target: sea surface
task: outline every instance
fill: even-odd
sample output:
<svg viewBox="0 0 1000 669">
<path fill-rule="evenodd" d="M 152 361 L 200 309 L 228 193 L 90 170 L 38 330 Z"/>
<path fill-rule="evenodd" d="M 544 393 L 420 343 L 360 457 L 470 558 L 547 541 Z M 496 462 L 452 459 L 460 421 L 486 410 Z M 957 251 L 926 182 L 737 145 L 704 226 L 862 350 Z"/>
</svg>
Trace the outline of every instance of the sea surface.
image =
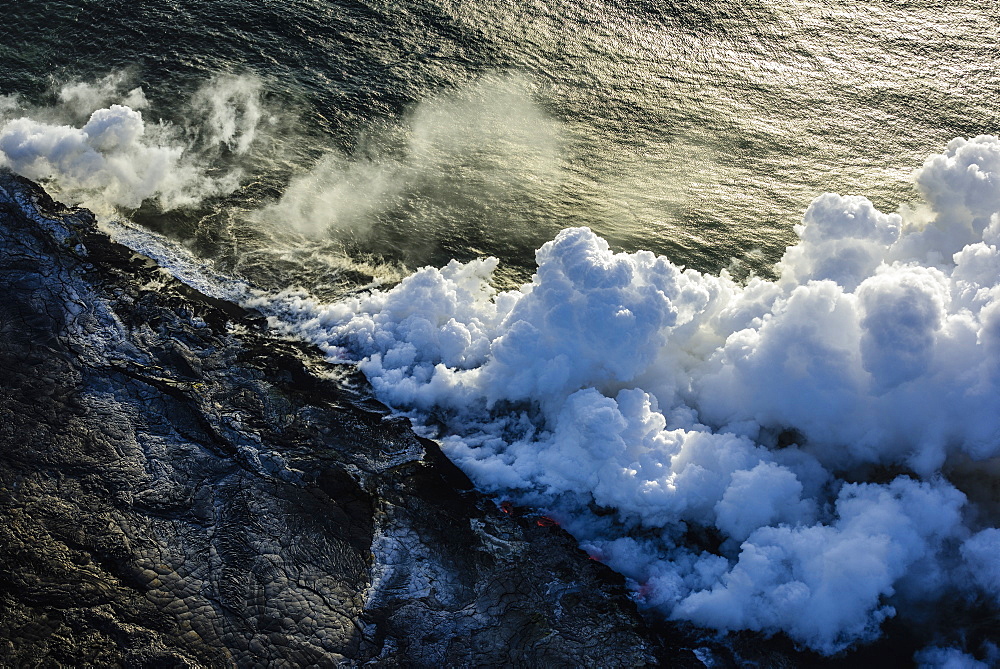
<svg viewBox="0 0 1000 669">
<path fill-rule="evenodd" d="M 424 2 L 303 0 L 9 1 L 0 24 L 0 164 L 41 182 L 63 201 L 93 208 L 110 231 L 155 256 L 184 278 L 265 311 L 276 329 L 320 345 L 334 363 L 358 363 L 380 399 L 409 417 L 488 493 L 543 510 L 569 529 L 591 555 L 626 575 L 636 601 L 652 614 L 722 631 L 747 629 L 786 636 L 799 648 L 834 657 L 878 639 L 887 620 L 912 645 L 922 666 L 983 666 L 1000 660 L 997 646 L 1000 430 L 1000 8 L 989 2 L 784 0 L 663 2 L 594 0 Z"/>
<path fill-rule="evenodd" d="M 115 2 L 111 1 L 10 2 L 0 29 L 0 92 L 45 108 L 62 85 L 120 75 L 122 88 L 141 86 L 149 103 L 144 117 L 183 125 L 192 95 L 209 81 L 225 74 L 256 78 L 272 136 L 247 165 L 242 187 L 228 196 L 165 215 L 148 205 L 136 213 L 140 221 L 237 266 L 246 251 L 267 253 L 267 234 L 218 211 L 260 207 L 325 156 L 335 156 L 339 183 L 379 201 L 339 213 L 311 227 L 310 249 L 317 254 L 343 249 L 359 261 L 417 266 L 495 255 L 513 280 L 524 280 L 534 269 L 533 251 L 563 227 L 588 225 L 620 250 L 650 249 L 686 266 L 714 273 L 726 267 L 768 275 L 812 198 L 827 191 L 864 195 L 888 212 L 915 199 L 911 176 L 925 158 L 955 137 L 995 132 L 1000 118 L 996 76 L 998 19 L 989 3 L 977 2 L 491 2 L 332 2 L 327 0 Z M 282 283 L 281 271 L 243 266 L 255 280 Z M 329 280 L 289 268 L 299 282 Z M 381 189 L 363 183 L 375 172 L 386 182 Z"/>
</svg>

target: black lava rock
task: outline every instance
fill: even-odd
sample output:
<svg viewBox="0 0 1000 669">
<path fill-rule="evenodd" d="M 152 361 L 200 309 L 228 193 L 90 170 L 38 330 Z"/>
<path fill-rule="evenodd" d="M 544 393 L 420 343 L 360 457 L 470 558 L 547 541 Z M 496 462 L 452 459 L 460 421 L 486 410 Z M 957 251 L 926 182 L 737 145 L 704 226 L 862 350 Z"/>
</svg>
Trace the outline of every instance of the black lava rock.
<svg viewBox="0 0 1000 669">
<path fill-rule="evenodd" d="M 467 479 L 436 448 L 369 398 L 364 381 L 352 369 L 328 367 L 317 350 L 273 336 L 262 319 L 236 305 L 213 299 L 173 279 L 148 259 L 109 240 L 86 210 L 64 208 L 27 180 L 0 171 L 0 664 L 7 666 L 217 667 L 374 665 L 405 666 L 701 666 L 692 652 L 669 644 L 644 625 L 618 576 L 585 555 L 564 531 L 503 508 L 472 490 Z"/>
</svg>

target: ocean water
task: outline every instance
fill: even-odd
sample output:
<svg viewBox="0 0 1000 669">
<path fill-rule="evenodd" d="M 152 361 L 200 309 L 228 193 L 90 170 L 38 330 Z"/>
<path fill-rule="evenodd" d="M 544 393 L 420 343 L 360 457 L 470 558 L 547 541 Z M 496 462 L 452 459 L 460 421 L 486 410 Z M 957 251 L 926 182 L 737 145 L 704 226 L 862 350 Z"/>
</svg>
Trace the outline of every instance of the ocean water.
<svg viewBox="0 0 1000 669">
<path fill-rule="evenodd" d="M 223 75 L 255 77 L 262 110 L 278 127 L 246 164 L 242 187 L 223 201 L 162 217 L 155 210 L 139 212 L 148 226 L 199 242 L 205 255 L 240 254 L 241 236 L 256 234 L 238 221 L 200 220 L 219 207 L 257 208 L 325 156 L 334 156 L 331 179 L 376 200 L 365 210 L 340 211 L 307 227 L 336 237 L 357 258 L 403 264 L 407 269 L 494 254 L 521 280 L 533 270 L 533 250 L 565 226 L 588 225 L 622 250 L 648 249 L 700 270 L 715 272 L 734 263 L 765 276 L 794 236 L 791 230 L 813 197 L 828 191 L 863 195 L 889 211 L 917 197 L 909 179 L 926 157 L 955 137 L 994 131 L 998 117 L 994 74 L 997 18 L 984 3 L 897 2 L 853 5 L 821 2 L 735 3 L 455 3 L 207 2 L 119 3 L 77 1 L 14 3 L 0 29 L 0 91 L 36 106 L 52 106 L 60 86 L 119 75 L 122 89 L 141 86 L 149 102 L 145 118 L 186 125 L 194 92 Z M 373 172 L 394 187 L 371 186 Z"/>
<path fill-rule="evenodd" d="M 545 510 L 573 532 L 592 555 L 626 575 L 638 602 L 653 614 L 717 629 L 786 634 L 800 647 L 830 656 L 874 641 L 889 620 L 928 640 L 916 658 L 926 665 L 996 661 L 1000 533 L 995 499 L 1000 407 L 1000 140 L 996 44 L 1000 15 L 991 4 L 966 2 L 498 2 L 179 1 L 129 2 L 16 2 L 0 25 L 0 163 L 46 184 L 60 199 L 93 208 L 127 242 L 158 245 L 189 281 L 194 267 L 224 292 L 271 314 L 274 327 L 315 342 L 336 362 L 357 362 L 380 397 L 434 438 L 483 490 Z"/>
</svg>

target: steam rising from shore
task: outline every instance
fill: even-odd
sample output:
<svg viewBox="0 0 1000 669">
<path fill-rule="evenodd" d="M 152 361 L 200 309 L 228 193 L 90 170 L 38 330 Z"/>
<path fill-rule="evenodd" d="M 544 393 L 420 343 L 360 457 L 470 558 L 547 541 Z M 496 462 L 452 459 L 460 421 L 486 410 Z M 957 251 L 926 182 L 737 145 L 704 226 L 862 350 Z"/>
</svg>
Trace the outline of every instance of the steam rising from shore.
<svg viewBox="0 0 1000 669">
<path fill-rule="evenodd" d="M 994 460 L 1000 448 L 1000 139 L 986 136 L 952 142 L 944 153 L 928 159 L 916 178 L 927 206 L 905 215 L 880 213 L 866 198 L 826 194 L 811 203 L 773 282 L 755 278 L 746 283 L 686 270 L 648 252 L 620 255 L 586 227 L 565 230 L 538 250 L 535 279 L 518 290 L 498 294 L 489 283 L 496 259 L 421 269 L 394 288 L 335 304 L 319 304 L 300 292 L 256 302 L 277 315 L 273 322 L 324 346 L 333 359 L 356 359 L 382 399 L 439 438 L 446 452 L 484 489 L 546 510 L 563 523 L 591 553 L 631 579 L 641 604 L 706 627 L 782 632 L 804 646 L 828 655 L 879 636 L 881 622 L 949 596 L 1000 603 L 1000 585 L 994 565 L 1000 531 L 987 509 L 968 499 L 996 481 L 949 480 L 960 462 Z M 956 649 L 928 648 L 923 663 L 965 656 Z"/>
<path fill-rule="evenodd" d="M 189 106 L 189 126 L 182 127 L 142 117 L 149 104 L 141 88 L 128 88 L 128 73 L 115 73 L 93 83 L 77 82 L 60 87 L 55 105 L 39 109 L 24 105 L 9 96 L 0 108 L 0 165 L 32 179 L 45 182 L 55 196 L 74 204 L 82 203 L 104 215 L 118 208 L 136 209 L 145 201 L 154 201 L 163 210 L 194 205 L 209 197 L 230 193 L 238 187 L 242 171 L 236 166 L 219 170 L 219 151 L 245 155 L 257 135 L 264 113 L 259 103 L 260 81 L 248 76 L 224 76 L 211 80 L 194 95 Z"/>
<path fill-rule="evenodd" d="M 247 302 L 271 314 L 273 325 L 317 343 L 335 360 L 356 360 L 382 400 L 413 418 L 482 489 L 544 510 L 559 520 L 591 554 L 627 576 L 641 605 L 708 628 L 784 633 L 800 645 L 828 655 L 877 637 L 885 620 L 923 610 L 945 598 L 1000 608 L 1000 537 L 994 491 L 1000 443 L 1000 139 L 985 136 L 952 142 L 944 153 L 928 159 L 915 179 L 926 200 L 918 209 L 885 214 L 863 197 L 826 194 L 811 203 L 772 281 L 704 275 L 647 252 L 619 254 L 588 228 L 567 229 L 537 250 L 535 278 L 515 291 L 497 292 L 490 283 L 499 261 L 489 258 L 418 270 L 394 288 L 323 305 L 303 291 L 260 295 Z M 233 191 L 270 118 L 260 101 L 260 82 L 250 77 L 216 78 L 191 98 L 189 126 L 149 120 L 146 96 L 122 74 L 59 89 L 55 106 L 33 110 L 14 97 L 0 98 L 0 164 L 47 184 L 57 196 L 108 213 L 152 201 L 165 211 Z M 331 152 L 293 181 L 281 199 L 251 215 L 257 225 L 285 226 L 312 235 L 340 229 L 364 230 L 386 210 L 406 215 L 401 193 L 440 189 L 439 175 L 469 171 L 487 199 L 556 177 L 559 129 L 533 106 L 516 80 L 506 78 L 418 106 L 408 120 L 400 154 L 368 161 Z M 960 630 L 950 636 L 943 634 L 915 658 L 924 666 L 965 665 L 999 659 L 995 647 L 960 648 Z"/>
</svg>

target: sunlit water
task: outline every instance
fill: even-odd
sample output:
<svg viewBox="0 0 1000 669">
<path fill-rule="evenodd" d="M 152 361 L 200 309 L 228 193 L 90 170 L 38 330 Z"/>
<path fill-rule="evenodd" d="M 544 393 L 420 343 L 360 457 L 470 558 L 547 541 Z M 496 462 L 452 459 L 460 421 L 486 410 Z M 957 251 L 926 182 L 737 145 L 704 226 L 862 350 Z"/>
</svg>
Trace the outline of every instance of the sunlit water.
<svg viewBox="0 0 1000 669">
<path fill-rule="evenodd" d="M 126 72 L 126 87 L 140 85 L 151 103 L 145 117 L 182 123 L 193 92 L 218 73 L 259 76 L 271 136 L 247 162 L 243 188 L 228 197 L 162 217 L 150 206 L 138 214 L 145 224 L 194 242 L 201 253 L 220 257 L 261 282 L 285 283 L 268 255 L 289 223 L 279 214 L 263 226 L 248 224 L 241 210 L 256 209 L 278 196 L 289 180 L 328 156 L 331 162 L 319 188 L 360 191 L 368 202 L 309 225 L 309 244 L 281 251 L 297 282 L 329 284 L 339 263 L 321 262 L 323 273 L 302 268 L 309 260 L 344 250 L 360 261 L 402 263 L 410 267 L 495 254 L 516 281 L 531 274 L 534 249 L 565 226 L 588 225 L 622 250 L 649 249 L 708 272 L 736 263 L 765 276 L 788 242 L 809 200 L 823 192 L 862 193 L 890 211 L 914 197 L 908 178 L 925 157 L 953 138 L 996 130 L 998 113 L 996 67 L 997 18 L 985 3 L 645 2 L 424 3 L 295 1 L 276 3 L 174 1 L 154 4 L 75 1 L 14 3 L 0 28 L 0 91 L 45 107 L 61 84 Z"/>
<path fill-rule="evenodd" d="M 970 613 L 1000 597 L 990 557 L 1000 545 L 995 502 L 1000 331 L 997 195 L 990 185 L 1000 171 L 1000 145 L 990 138 L 948 145 L 954 137 L 998 133 L 997 11 L 985 3 L 697 2 L 380 3 L 187 1 L 116 4 L 80 1 L 17 3 L 0 23 L 0 150 L 5 164 L 45 183 L 63 200 L 93 207 L 120 238 L 135 241 L 149 228 L 174 240 L 157 256 L 177 265 L 211 264 L 220 274 L 182 270 L 273 315 L 273 325 L 322 346 L 333 360 L 358 360 L 378 395 L 440 443 L 483 490 L 553 512 L 595 556 L 626 575 L 640 605 L 711 628 L 784 632 L 796 643 L 827 655 L 878 637 L 881 622 L 898 615 L 916 638 L 921 620 L 953 650 L 926 650 L 926 662 L 990 657 L 990 625 Z M 775 268 L 814 197 L 830 192 L 864 195 L 872 201 L 823 197 L 810 210 L 799 246 Z M 955 631 L 939 603 L 969 602 Z M 516 289 L 492 300 L 492 289 Z"/>
</svg>

